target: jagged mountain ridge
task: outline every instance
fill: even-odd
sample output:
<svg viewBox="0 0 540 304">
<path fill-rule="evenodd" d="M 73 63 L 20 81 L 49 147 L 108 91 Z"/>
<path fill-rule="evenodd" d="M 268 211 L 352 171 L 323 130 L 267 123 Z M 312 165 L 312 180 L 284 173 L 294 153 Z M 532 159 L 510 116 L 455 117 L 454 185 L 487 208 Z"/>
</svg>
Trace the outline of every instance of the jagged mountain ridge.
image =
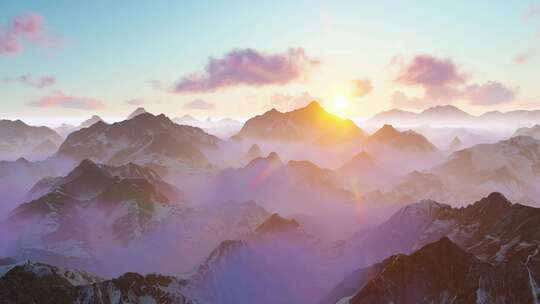
<svg viewBox="0 0 540 304">
<path fill-rule="evenodd" d="M 14 265 L 7 273 L 0 277 L 0 298 L 3 303 L 14 303 L 27 304 L 34 303 L 55 304 L 64 303 L 68 304 L 75 303 L 127 303 L 142 304 L 150 302 L 156 303 L 185 304 L 192 304 L 196 303 L 182 294 L 181 290 L 185 282 L 174 277 L 153 274 L 145 276 L 134 273 L 127 273 L 119 277 L 110 280 L 106 280 L 78 270 L 71 270 L 40 263 L 25 261 Z"/>
<path fill-rule="evenodd" d="M 280 112 L 273 109 L 261 115 L 256 116 L 248 120 L 237 134 L 232 138 L 237 139 L 276 140 L 295 141 L 318 144 L 332 144 L 358 141 L 366 137 L 365 132 L 358 127 L 349 119 L 342 119 L 335 115 L 326 112 L 318 102 L 314 101 L 305 107 L 288 112 Z"/>
<path fill-rule="evenodd" d="M 149 113 L 143 113 L 131 119 L 109 125 L 103 122 L 99 122 L 88 128 L 70 134 L 60 147 L 56 156 L 72 158 L 79 161 L 86 158 L 99 162 L 114 165 L 121 165 L 129 162 L 166 168 L 175 164 L 202 165 L 209 163 L 201 150 L 208 148 L 214 148 L 219 139 L 206 133 L 199 128 L 178 125 L 174 123 L 163 114 L 156 116 Z"/>
<path fill-rule="evenodd" d="M 20 120 L 13 121 L 9 120 L 0 120 L 0 160 L 16 159 L 21 157 L 36 158 L 43 158 L 51 155 L 62 141 L 60 135 L 53 130 L 47 127 L 37 127 L 28 125 Z"/>
<path fill-rule="evenodd" d="M 536 224 L 540 219 L 540 209 L 512 203 L 499 193 L 492 194 L 466 207 L 457 208 L 431 201 L 424 201 L 405 207 L 376 229 L 358 236 L 353 247 L 355 252 L 365 257 L 359 263 L 372 264 L 385 257 L 398 253 L 408 254 L 442 238 L 447 237 L 458 245 L 465 252 L 486 265 L 490 264 L 504 269 L 504 275 L 516 275 L 522 288 L 529 285 L 529 272 L 534 281 L 540 274 L 540 257 L 538 253 L 540 246 L 540 235 Z M 364 275 L 366 271 L 358 271 L 347 280 L 355 280 L 360 276 Z M 351 286 L 350 281 L 341 283 L 337 288 L 343 290 L 345 286 Z M 532 294 L 528 292 L 517 296 L 522 297 Z M 360 290 L 363 285 L 358 283 L 356 290 Z M 337 295 L 339 299 L 351 294 Z M 515 294 L 505 289 L 510 296 Z M 474 280 L 468 284 L 478 284 Z M 407 303 L 416 303 L 409 299 Z M 349 303 L 365 303 L 353 301 Z M 491 296 L 497 299 L 497 294 Z M 396 297 L 393 301 L 400 301 Z M 440 290 L 436 293 L 441 296 Z M 335 291 L 333 301 L 336 296 Z M 431 258 L 436 259 L 435 255 Z"/>
<path fill-rule="evenodd" d="M 461 248 L 445 237 L 421 248 L 410 255 L 395 255 L 386 259 L 379 264 L 357 272 L 349 280 L 356 279 L 356 289 L 351 297 L 346 298 L 338 302 L 352 304 L 375 303 L 506 303 L 534 303 L 531 294 L 528 275 L 526 270 L 516 271 L 516 265 L 494 265 L 484 262 Z M 348 289 L 347 283 L 343 283 L 335 292 L 342 292 Z M 336 299 L 331 296 L 321 303 L 337 303 Z"/>
</svg>

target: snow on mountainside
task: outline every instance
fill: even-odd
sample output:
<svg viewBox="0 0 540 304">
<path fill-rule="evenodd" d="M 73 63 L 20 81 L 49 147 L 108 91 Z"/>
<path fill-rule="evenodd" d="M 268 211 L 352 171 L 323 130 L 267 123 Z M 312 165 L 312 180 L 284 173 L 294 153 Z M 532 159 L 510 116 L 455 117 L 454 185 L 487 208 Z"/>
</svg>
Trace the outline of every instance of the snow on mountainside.
<svg viewBox="0 0 540 304">
<path fill-rule="evenodd" d="M 453 205 L 460 206 L 467 202 L 486 195 L 492 192 L 500 192 L 514 201 L 526 201 L 532 204 L 538 204 L 537 198 L 540 193 L 535 185 L 540 182 L 540 140 L 524 136 L 520 136 L 490 144 L 481 144 L 453 152 L 442 162 L 431 168 L 419 171 L 415 170 L 398 178 L 397 184 L 388 183 L 386 188 L 382 187 L 374 191 L 362 193 L 363 200 L 370 204 L 381 204 L 389 206 L 398 206 L 410 203 L 420 199 L 432 199 Z"/>
<path fill-rule="evenodd" d="M 349 119 L 343 119 L 327 112 L 323 109 L 319 103 L 314 101 L 305 107 L 283 113 L 273 109 L 261 115 L 253 117 L 246 122 L 242 128 L 233 138 L 238 139 L 278 140 L 285 141 L 295 141 L 307 143 L 322 144 L 332 144 L 358 141 L 365 137 L 365 133 L 359 128 Z"/>
<path fill-rule="evenodd" d="M 534 303 L 530 290 L 529 282 L 524 270 L 507 265 L 495 266 L 481 260 L 459 247 L 447 238 L 443 238 L 438 241 L 427 245 L 410 255 L 397 255 L 387 258 L 379 264 L 357 272 L 350 279 L 357 281 L 348 286 L 356 286 L 353 295 L 349 297 L 346 303 L 353 304 L 376 303 L 402 303 L 406 304 L 431 303 Z M 343 282 L 339 287 L 324 303 L 337 303 L 335 297 L 339 291 L 346 291 L 347 283 Z"/>
<path fill-rule="evenodd" d="M 501 295 L 506 294 L 515 298 L 517 302 L 524 303 L 530 302 L 530 296 L 540 272 L 540 257 L 536 254 L 540 246 L 540 233 L 537 228 L 537 224 L 540 220 L 540 209 L 511 203 L 499 193 L 492 194 L 464 208 L 456 208 L 430 201 L 424 201 L 405 207 L 380 226 L 349 241 L 349 248 L 356 257 L 359 266 L 374 263 L 393 254 L 402 253 L 408 254 L 420 249 L 426 245 L 446 237 L 459 246 L 463 252 L 486 265 L 493 264 L 497 271 L 483 275 L 484 280 L 493 274 L 498 276 L 489 284 L 497 284 L 505 281 L 505 276 L 512 275 L 513 279 L 507 281 L 504 292 L 497 294 L 497 285 L 493 285 L 485 293 L 494 299 L 488 303 L 497 303 L 502 300 Z M 371 276 L 361 284 L 357 278 L 366 277 L 365 271 L 357 271 L 346 280 L 350 280 L 338 285 L 326 303 L 336 303 L 339 299 L 352 296 L 351 286 L 355 286 L 356 295 L 351 303 L 372 303 L 373 290 L 359 292 L 367 284 L 382 284 Z M 416 284 L 415 277 L 436 274 L 436 277 L 422 277 L 423 282 L 434 280 L 448 288 L 453 285 L 452 280 L 437 280 L 441 271 L 421 272 L 426 267 L 440 267 L 447 270 L 451 264 L 456 266 L 457 260 L 444 261 L 444 254 L 437 254 L 426 260 L 429 264 L 433 260 L 434 265 L 404 265 L 405 269 L 416 267 L 407 277 L 411 278 L 411 284 Z M 409 290 L 421 290 L 418 294 L 410 294 L 414 297 L 421 295 L 434 296 L 433 301 L 438 302 L 436 297 L 445 296 L 444 290 L 432 289 L 437 287 L 426 285 L 403 286 L 398 283 L 399 293 Z M 417 302 L 403 294 L 398 298 L 385 298 L 379 295 L 388 301 L 399 301 L 405 303 L 430 303 L 430 300 Z M 384 261 L 385 267 L 375 266 L 376 274 L 387 267 L 392 267 L 399 255 Z M 463 280 L 464 284 L 478 284 L 478 278 Z M 360 302 L 360 294 L 372 295 Z M 449 292 L 446 296 L 453 297 L 461 294 Z M 389 293 L 384 296 L 397 296 Z"/>
<path fill-rule="evenodd" d="M 14 246 L 21 256 L 34 258 L 41 255 L 35 250 L 42 251 L 41 256 L 50 254 L 81 259 L 82 265 L 88 265 L 93 260 L 108 263 L 106 256 L 112 252 L 129 252 L 143 255 L 135 258 L 143 258 L 146 251 L 145 247 L 151 247 L 165 239 L 176 240 L 159 254 L 170 259 L 175 255 L 183 254 L 183 263 L 177 263 L 178 270 L 185 270 L 201 262 L 202 257 L 223 240 L 236 238 L 252 230 L 264 220 L 268 214 L 264 209 L 253 202 L 240 203 L 228 202 L 207 208 L 192 208 L 185 204 L 184 195 L 178 189 L 162 180 L 154 171 L 132 164 L 116 167 L 96 164 L 89 160 L 85 160 L 68 175 L 62 177 L 45 179 L 37 183 L 27 197 L 37 197 L 12 211 L 7 221 L 1 226 L 18 239 Z M 142 270 L 150 269 L 157 266 L 151 263 L 145 263 Z M 33 250 L 34 254 L 27 252 Z M 125 267 L 119 264 L 119 268 Z"/>
<path fill-rule="evenodd" d="M 525 201 L 534 201 L 538 195 L 538 191 L 535 186 L 540 182 L 540 140 L 523 136 L 518 136 L 492 144 L 481 144 L 452 153 L 445 162 L 435 168 L 431 171 L 440 177 L 447 186 L 449 190 L 457 195 L 468 195 L 464 198 L 478 197 L 494 191 L 500 191 L 514 200 Z"/>
<path fill-rule="evenodd" d="M 0 160 L 13 160 L 21 157 L 25 157 L 35 159 L 40 159 L 52 155 L 63 139 L 54 131 L 46 127 L 38 127 L 30 126 L 19 120 L 15 121 L 5 120 L 0 120 Z"/>
<path fill-rule="evenodd" d="M 127 118 L 127 120 L 129 120 L 139 115 L 143 114 L 148 113 L 143 107 L 139 107 L 131 113 Z"/>
<path fill-rule="evenodd" d="M 155 274 L 144 276 L 134 273 L 127 273 L 117 278 L 106 280 L 81 271 L 61 268 L 45 264 L 27 261 L 13 266 L 4 276 L 0 277 L 0 298 L 3 303 L 42 303 L 46 304 L 71 303 L 131 303 L 135 304 L 158 303 L 181 304 L 192 304 L 196 303 L 183 295 L 181 291 L 186 282 L 177 278 Z"/>
<path fill-rule="evenodd" d="M 207 160 L 202 151 L 208 148 L 214 148 L 219 140 L 215 137 L 207 134 L 199 128 L 178 125 L 174 123 L 164 115 L 155 116 L 148 113 L 143 113 L 131 119 L 110 125 L 102 122 L 97 123 L 88 128 L 70 134 L 60 147 L 56 157 L 67 157 L 77 160 L 88 158 L 98 162 L 113 165 L 119 165 L 132 162 L 144 165 L 151 165 L 157 169 L 165 169 L 179 165 L 199 166 L 207 164 Z"/>
<path fill-rule="evenodd" d="M 75 126 L 64 124 L 59 127 L 54 129 L 57 132 L 63 137 L 67 137 L 70 133 L 89 127 L 96 123 L 105 121 L 98 115 L 93 115 L 92 117 L 84 121 L 79 125 Z"/>
</svg>

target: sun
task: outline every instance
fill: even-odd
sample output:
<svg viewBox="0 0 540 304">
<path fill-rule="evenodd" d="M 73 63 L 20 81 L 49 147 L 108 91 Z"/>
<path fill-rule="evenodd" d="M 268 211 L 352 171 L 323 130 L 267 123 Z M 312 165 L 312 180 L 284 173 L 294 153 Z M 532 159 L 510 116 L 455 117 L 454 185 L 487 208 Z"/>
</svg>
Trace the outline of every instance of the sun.
<svg viewBox="0 0 540 304">
<path fill-rule="evenodd" d="M 349 102 L 347 97 L 343 95 L 337 95 L 339 96 L 335 96 L 333 99 L 334 106 L 338 109 L 342 109 L 346 108 Z"/>
</svg>

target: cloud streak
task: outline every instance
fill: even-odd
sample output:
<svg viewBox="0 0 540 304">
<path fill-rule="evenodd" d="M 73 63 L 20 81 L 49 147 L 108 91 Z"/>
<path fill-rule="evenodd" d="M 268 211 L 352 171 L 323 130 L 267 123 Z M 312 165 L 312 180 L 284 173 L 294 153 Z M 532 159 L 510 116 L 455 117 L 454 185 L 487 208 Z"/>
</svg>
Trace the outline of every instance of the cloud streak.
<svg viewBox="0 0 540 304">
<path fill-rule="evenodd" d="M 129 105 L 136 106 L 140 106 L 146 103 L 144 99 L 140 98 L 135 98 L 133 99 L 125 100 L 124 103 Z"/>
<path fill-rule="evenodd" d="M 183 77 L 173 88 L 173 92 L 178 93 L 203 93 L 212 92 L 230 87 L 241 86 L 247 86 L 284 85 L 293 81 L 306 77 L 309 68 L 321 64 L 318 60 L 309 57 L 303 48 L 291 48 L 283 53 L 268 54 L 252 49 L 235 49 L 229 52 L 220 58 L 210 58 L 205 67 L 203 72 L 193 73 Z"/>
<path fill-rule="evenodd" d="M 70 109 L 91 110 L 99 110 L 105 108 L 105 104 L 100 100 L 92 98 L 83 97 L 79 97 L 71 95 L 67 95 L 60 91 L 58 91 L 51 95 L 42 97 L 38 99 L 27 103 L 29 106 L 45 108 L 66 108 Z"/>
<path fill-rule="evenodd" d="M 312 95 L 306 91 L 296 95 L 292 94 L 275 94 L 271 96 L 270 107 L 277 107 L 283 110 L 290 110 L 305 106 L 312 101 L 316 100 L 320 100 L 320 99 Z"/>
<path fill-rule="evenodd" d="M 186 109 L 201 110 L 209 110 L 215 108 L 215 104 L 211 102 L 206 101 L 202 99 L 196 99 L 184 105 L 185 110 Z"/>
<path fill-rule="evenodd" d="M 26 74 L 28 75 L 24 75 L 17 77 L 14 78 L 10 77 L 6 77 L 1 80 L 4 83 L 8 84 L 13 83 L 17 83 L 37 88 L 41 89 L 54 85 L 56 81 L 54 77 L 50 76 L 45 76 L 37 77 L 30 75 Z"/>
<path fill-rule="evenodd" d="M 23 41 L 37 42 L 38 43 L 42 41 L 43 26 L 44 24 L 43 17 L 34 13 L 27 13 L 15 17 L 11 20 L 10 24 L 0 28 L 0 55 L 13 55 L 23 51 Z"/>
</svg>

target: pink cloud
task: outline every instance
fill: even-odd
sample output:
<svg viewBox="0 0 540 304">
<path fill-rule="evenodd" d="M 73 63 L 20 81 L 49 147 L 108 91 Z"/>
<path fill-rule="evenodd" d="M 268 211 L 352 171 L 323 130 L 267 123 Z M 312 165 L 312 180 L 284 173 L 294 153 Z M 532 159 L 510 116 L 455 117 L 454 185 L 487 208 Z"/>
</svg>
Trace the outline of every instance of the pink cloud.
<svg viewBox="0 0 540 304">
<path fill-rule="evenodd" d="M 31 75 L 23 75 L 18 77 L 14 78 L 7 77 L 2 79 L 1 81 L 5 83 L 18 83 L 30 86 L 41 89 L 47 87 L 54 85 L 56 81 L 54 77 L 50 76 L 47 76 L 35 77 Z"/>
<path fill-rule="evenodd" d="M 213 92 L 220 89 L 242 85 L 253 86 L 276 85 L 283 85 L 298 79 L 306 77 L 308 68 L 319 64 L 318 60 L 310 58 L 302 48 L 291 48 L 284 53 L 270 54 L 263 53 L 253 49 L 235 49 L 226 54 L 221 58 L 210 58 L 205 67 L 204 72 L 191 74 L 184 77 L 174 86 L 173 91 L 177 93 L 196 93 Z"/>
<path fill-rule="evenodd" d="M 202 99 L 196 99 L 184 105 L 184 108 L 188 109 L 203 110 L 209 110 L 215 108 L 215 104 L 211 102 L 206 101 Z"/>
<path fill-rule="evenodd" d="M 74 109 L 89 110 L 99 110 L 104 108 L 105 106 L 103 102 L 97 99 L 92 98 L 80 97 L 69 95 L 64 94 L 63 92 L 58 91 L 53 94 L 48 96 L 42 97 L 36 100 L 29 102 L 28 105 L 35 107 L 42 107 L 46 108 L 57 107 Z"/>
<path fill-rule="evenodd" d="M 491 81 L 482 85 L 476 85 L 476 84 L 468 86 L 465 91 L 466 98 L 473 104 L 478 105 L 485 105 L 498 104 L 510 102 L 515 100 L 517 89 L 513 89 L 509 88 L 498 82 Z"/>
<path fill-rule="evenodd" d="M 370 80 L 368 79 L 358 79 L 352 81 L 353 86 L 353 90 L 352 94 L 356 97 L 361 97 L 367 95 L 373 90 L 373 86 Z"/>
<path fill-rule="evenodd" d="M 534 56 L 532 53 L 528 52 L 526 53 L 522 53 L 515 56 L 513 60 L 514 63 L 520 65 L 528 63 L 532 60 Z"/>
<path fill-rule="evenodd" d="M 14 17 L 9 25 L 0 28 L 0 55 L 10 55 L 18 53 L 23 50 L 22 42 L 25 40 L 36 42 L 40 42 L 42 40 L 43 24 L 43 17 L 34 13 L 28 13 Z"/>
</svg>

